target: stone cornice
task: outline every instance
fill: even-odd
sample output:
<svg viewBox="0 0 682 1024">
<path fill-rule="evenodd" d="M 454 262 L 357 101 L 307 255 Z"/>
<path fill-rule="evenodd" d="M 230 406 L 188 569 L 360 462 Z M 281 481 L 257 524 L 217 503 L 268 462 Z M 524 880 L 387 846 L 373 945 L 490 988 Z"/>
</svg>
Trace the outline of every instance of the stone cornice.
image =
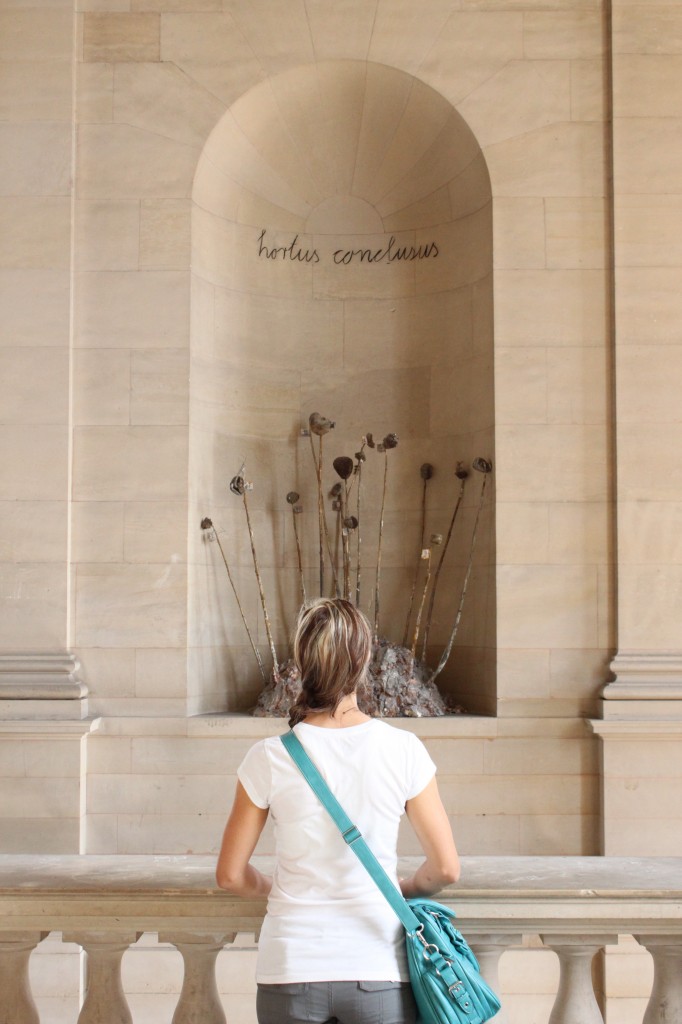
<svg viewBox="0 0 682 1024">
<path fill-rule="evenodd" d="M 27 720 L 46 718 L 51 719 L 83 719 L 87 713 L 87 687 L 78 677 L 79 663 L 75 655 L 67 651 L 47 652 L 7 652 L 0 654 L 0 718 Z"/>
<path fill-rule="evenodd" d="M 616 677 L 614 681 L 606 684 L 602 693 L 604 700 L 651 700 L 682 701 L 682 652 L 623 651 L 617 654 L 610 666 Z"/>
</svg>

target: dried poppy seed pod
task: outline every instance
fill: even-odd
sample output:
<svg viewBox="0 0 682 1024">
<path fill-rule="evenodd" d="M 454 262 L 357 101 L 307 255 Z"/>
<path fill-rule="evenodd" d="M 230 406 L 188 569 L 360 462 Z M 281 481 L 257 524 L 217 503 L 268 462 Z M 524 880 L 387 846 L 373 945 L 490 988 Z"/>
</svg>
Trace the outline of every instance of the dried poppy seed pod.
<svg viewBox="0 0 682 1024">
<path fill-rule="evenodd" d="M 352 474 L 354 466 L 353 461 L 350 457 L 344 456 L 339 456 L 333 460 L 333 468 L 342 480 L 348 480 Z"/>
<path fill-rule="evenodd" d="M 295 505 L 298 501 L 300 497 L 299 493 L 294 491 L 290 491 L 286 496 L 286 500 L 291 506 Z"/>
<path fill-rule="evenodd" d="M 330 491 L 330 497 L 338 498 L 342 493 L 343 488 L 341 483 L 337 482 L 333 486 Z"/>
<path fill-rule="evenodd" d="M 386 451 L 397 447 L 398 443 L 398 435 L 394 433 L 388 433 L 384 438 L 382 442 L 383 447 Z"/>
<path fill-rule="evenodd" d="M 439 533 L 433 533 L 430 538 L 430 544 L 437 546 L 441 545 L 443 542 L 443 535 Z"/>
<path fill-rule="evenodd" d="M 345 528 L 349 530 L 354 530 L 358 528 L 359 522 L 356 516 L 352 515 L 347 517 L 343 520 L 343 524 Z"/>
<path fill-rule="evenodd" d="M 353 454 L 355 458 L 359 463 L 366 461 L 366 457 L 365 453 L 361 450 Z"/>
<path fill-rule="evenodd" d="M 378 443 L 375 447 L 378 452 L 382 453 L 386 451 L 385 445 L 382 443 Z"/>
<path fill-rule="evenodd" d="M 213 524 L 211 518 L 206 517 L 201 520 L 200 526 L 203 531 L 213 528 Z"/>
<path fill-rule="evenodd" d="M 458 460 L 455 471 L 455 475 L 458 479 L 463 480 L 467 478 L 469 474 L 469 472 L 465 467 L 463 462 L 459 461 Z"/>
<path fill-rule="evenodd" d="M 335 427 L 335 421 L 332 421 L 317 412 L 313 412 L 309 418 L 309 425 L 311 432 L 318 436 L 322 436 L 326 434 Z"/>
<path fill-rule="evenodd" d="M 432 478 L 434 471 L 434 467 L 429 463 L 423 463 L 420 468 L 420 475 L 423 480 L 427 480 Z"/>
<path fill-rule="evenodd" d="M 481 457 L 476 457 L 472 463 L 472 467 L 479 472 L 486 474 L 490 473 L 492 470 L 492 463 L 488 460 Z"/>
<path fill-rule="evenodd" d="M 363 439 L 370 448 L 375 448 L 376 446 L 372 433 L 368 432 Z"/>
<path fill-rule="evenodd" d="M 245 492 L 246 488 L 245 482 L 243 477 L 237 474 L 230 482 L 230 491 L 239 496 L 243 496 Z"/>
</svg>

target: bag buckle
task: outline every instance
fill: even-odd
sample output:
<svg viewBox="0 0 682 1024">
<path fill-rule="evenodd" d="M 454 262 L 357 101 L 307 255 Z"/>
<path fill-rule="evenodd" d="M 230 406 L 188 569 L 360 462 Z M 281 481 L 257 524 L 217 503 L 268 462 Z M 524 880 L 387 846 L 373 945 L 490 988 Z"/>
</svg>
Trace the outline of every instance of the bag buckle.
<svg viewBox="0 0 682 1024">
<path fill-rule="evenodd" d="M 471 1004 L 462 981 L 459 980 L 448 987 L 448 994 L 453 998 L 464 1011 L 469 1011 Z"/>
<path fill-rule="evenodd" d="M 363 837 L 356 825 L 352 825 L 342 833 L 342 837 L 347 845 L 351 846 L 360 839 Z"/>
</svg>

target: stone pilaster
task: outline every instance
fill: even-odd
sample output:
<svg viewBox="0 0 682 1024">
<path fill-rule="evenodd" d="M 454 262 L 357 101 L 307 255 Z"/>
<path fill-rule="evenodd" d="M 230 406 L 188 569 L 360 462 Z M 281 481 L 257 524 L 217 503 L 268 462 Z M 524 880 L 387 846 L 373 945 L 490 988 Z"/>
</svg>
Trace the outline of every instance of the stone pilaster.
<svg viewBox="0 0 682 1024">
<path fill-rule="evenodd" d="M 0 654 L 0 718 L 24 720 L 38 719 L 55 720 L 84 719 L 87 715 L 87 687 L 78 677 L 79 663 L 74 654 L 66 652 L 23 652 Z"/>
</svg>

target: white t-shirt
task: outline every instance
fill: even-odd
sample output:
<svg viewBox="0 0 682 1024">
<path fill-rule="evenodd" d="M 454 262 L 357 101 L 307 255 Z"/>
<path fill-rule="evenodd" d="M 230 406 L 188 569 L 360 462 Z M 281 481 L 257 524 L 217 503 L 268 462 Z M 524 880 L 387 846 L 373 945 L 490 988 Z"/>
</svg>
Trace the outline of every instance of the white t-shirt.
<svg viewBox="0 0 682 1024">
<path fill-rule="evenodd" d="M 269 808 L 275 827 L 276 865 L 266 916 L 260 936 L 256 975 L 258 983 L 346 980 L 408 980 L 403 928 L 395 914 L 300 773 L 278 737 L 270 737 L 253 746 L 238 769 L 238 777 L 251 800 L 260 808 Z M 375 719 L 350 728 L 330 729 L 299 723 L 294 730 L 347 814 L 358 827 L 377 858 L 397 886 L 397 835 L 406 801 L 421 793 L 437 770 L 421 741 L 413 734 Z"/>
</svg>

